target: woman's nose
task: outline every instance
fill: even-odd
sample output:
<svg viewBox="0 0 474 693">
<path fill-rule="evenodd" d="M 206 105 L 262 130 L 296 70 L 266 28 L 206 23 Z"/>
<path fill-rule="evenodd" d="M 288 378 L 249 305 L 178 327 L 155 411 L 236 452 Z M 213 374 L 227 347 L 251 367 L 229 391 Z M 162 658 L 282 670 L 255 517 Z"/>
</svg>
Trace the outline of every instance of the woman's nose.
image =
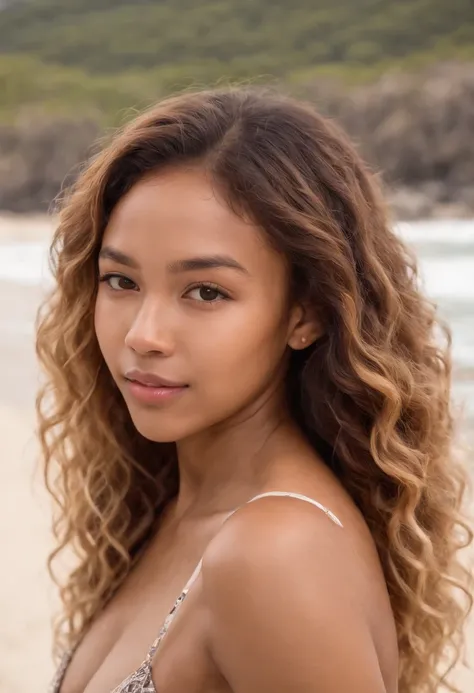
<svg viewBox="0 0 474 693">
<path fill-rule="evenodd" d="M 125 338 L 125 345 L 137 353 L 144 354 L 155 352 L 166 355 L 172 353 L 174 346 L 174 340 L 172 334 L 172 330 L 169 325 L 169 319 L 166 318 L 166 312 L 163 307 L 148 305 L 143 304 L 140 310 L 136 316 Z"/>
</svg>

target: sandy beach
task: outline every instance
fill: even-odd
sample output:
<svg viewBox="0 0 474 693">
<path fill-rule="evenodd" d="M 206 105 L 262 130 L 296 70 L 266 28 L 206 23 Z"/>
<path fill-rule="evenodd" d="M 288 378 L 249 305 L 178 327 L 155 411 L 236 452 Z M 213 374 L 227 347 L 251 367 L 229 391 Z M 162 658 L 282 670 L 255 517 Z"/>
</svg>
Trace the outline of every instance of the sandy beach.
<svg viewBox="0 0 474 693">
<path fill-rule="evenodd" d="M 3 490 L 0 512 L 1 577 L 0 602 L 0 693 L 45 693 L 53 671 L 50 653 L 50 624 L 55 594 L 47 576 L 45 564 L 51 541 L 49 530 L 49 501 L 42 488 L 41 471 L 38 467 L 38 454 L 34 431 L 34 399 L 38 378 L 34 355 L 32 324 L 42 292 L 38 287 L 20 286 L 13 282 L 0 281 L 0 323 L 2 368 L 0 378 L 0 486 Z M 0 242 L 10 240 L 36 240 L 50 236 L 52 221 L 35 218 L 28 219 L 0 218 Z M 474 692 L 474 673 L 460 668 L 458 679 L 464 693 Z M 470 661 L 474 663 L 474 617 L 469 628 Z"/>
<path fill-rule="evenodd" d="M 0 281 L 0 323 L 2 367 L 0 381 L 0 487 L 4 489 L 0 511 L 0 532 L 2 588 L 0 592 L 0 612 L 2 624 L 0 631 L 0 693 L 45 693 L 52 674 L 50 624 L 54 604 L 55 594 L 48 577 L 45 563 L 51 544 L 49 528 L 50 518 L 49 500 L 43 490 L 35 433 L 34 400 L 38 377 L 34 356 L 32 323 L 41 297 L 39 289 Z M 51 237 L 52 222 L 42 217 L 20 218 L 13 216 L 0 216 L 0 242 L 12 240 L 33 241 Z"/>
</svg>

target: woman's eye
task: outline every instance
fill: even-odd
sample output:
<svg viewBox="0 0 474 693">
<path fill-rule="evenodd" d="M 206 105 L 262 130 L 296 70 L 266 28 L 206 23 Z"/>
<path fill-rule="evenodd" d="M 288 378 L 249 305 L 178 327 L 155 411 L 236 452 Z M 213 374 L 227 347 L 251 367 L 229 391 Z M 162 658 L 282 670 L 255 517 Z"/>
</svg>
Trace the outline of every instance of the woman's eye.
<svg viewBox="0 0 474 693">
<path fill-rule="evenodd" d="M 100 282 L 104 282 L 108 284 L 114 291 L 119 291 L 132 290 L 136 288 L 136 284 L 134 282 L 123 275 L 115 274 L 107 274 L 99 278 Z"/>
<path fill-rule="evenodd" d="M 217 287 L 212 285 L 203 284 L 193 287 L 189 291 L 188 289 L 187 295 L 191 296 L 195 300 L 200 302 L 213 303 L 228 299 L 228 295 L 226 294 Z"/>
</svg>

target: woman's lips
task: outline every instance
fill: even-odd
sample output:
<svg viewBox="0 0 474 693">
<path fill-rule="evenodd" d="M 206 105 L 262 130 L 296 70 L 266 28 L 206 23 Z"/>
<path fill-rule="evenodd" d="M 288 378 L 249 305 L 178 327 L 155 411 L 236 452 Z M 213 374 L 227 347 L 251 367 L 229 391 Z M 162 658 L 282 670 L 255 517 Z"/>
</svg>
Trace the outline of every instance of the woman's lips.
<svg viewBox="0 0 474 693">
<path fill-rule="evenodd" d="M 159 385 L 160 386 L 150 385 L 146 384 L 126 378 L 125 382 L 126 382 L 127 389 L 134 398 L 143 403 L 150 404 L 157 404 L 167 402 L 173 399 L 184 392 L 188 386 L 171 387 Z"/>
<path fill-rule="evenodd" d="M 148 386 L 172 388 L 178 388 L 185 387 L 186 383 L 171 380 L 155 373 L 143 371 L 137 368 L 132 368 L 125 372 L 124 377 L 128 380 L 140 383 L 140 384 Z"/>
</svg>

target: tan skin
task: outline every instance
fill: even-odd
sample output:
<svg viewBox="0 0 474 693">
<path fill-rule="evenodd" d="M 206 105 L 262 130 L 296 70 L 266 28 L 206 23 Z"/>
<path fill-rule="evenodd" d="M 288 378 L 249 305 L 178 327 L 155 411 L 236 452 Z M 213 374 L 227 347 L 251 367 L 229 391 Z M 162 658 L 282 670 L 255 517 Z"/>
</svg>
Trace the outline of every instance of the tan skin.
<svg viewBox="0 0 474 693">
<path fill-rule="evenodd" d="M 179 497 L 169 508 L 151 546 L 85 636 L 68 670 L 60 693 L 108 693 L 141 664 L 164 619 L 203 554 L 202 571 L 178 613 L 153 662 L 153 680 L 158 693 L 397 693 L 397 664 L 396 634 L 385 583 L 370 534 L 356 507 L 290 419 L 285 403 L 282 386 L 289 349 L 305 348 L 321 334 L 321 326 L 307 308 L 288 300 L 289 270 L 285 259 L 268 245 L 260 228 L 232 213 L 202 170 L 190 167 L 161 172 L 137 184 L 116 206 L 104 236 L 98 273 L 122 275 L 100 282 L 95 315 L 96 334 L 105 360 L 124 397 L 135 425 L 144 436 L 157 441 L 177 441 L 180 475 Z M 133 366 L 188 385 L 183 394 L 160 406 L 144 405 L 133 397 L 122 375 Z M 345 525 L 341 529 L 314 506 L 292 498 L 270 497 L 245 506 L 223 524 L 229 512 L 255 495 L 272 490 L 290 491 L 310 496 L 331 509 Z M 199 256 L 229 256 L 244 269 L 222 267 L 171 272 L 171 263 Z M 109 258 L 111 247 L 131 259 L 133 267 Z M 199 287 L 200 283 L 216 285 L 217 290 Z"/>
</svg>

